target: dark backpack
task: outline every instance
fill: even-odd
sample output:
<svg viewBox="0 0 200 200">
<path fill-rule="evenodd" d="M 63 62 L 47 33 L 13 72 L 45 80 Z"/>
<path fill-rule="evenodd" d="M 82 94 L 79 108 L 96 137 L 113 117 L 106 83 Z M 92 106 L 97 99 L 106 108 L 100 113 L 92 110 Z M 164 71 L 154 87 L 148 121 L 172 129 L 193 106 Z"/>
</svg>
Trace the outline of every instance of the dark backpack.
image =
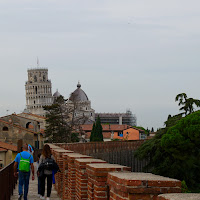
<svg viewBox="0 0 200 200">
<path fill-rule="evenodd" d="M 44 169 L 45 170 L 53 170 L 54 169 L 54 165 L 55 161 L 51 158 L 46 158 L 43 163 Z"/>
</svg>

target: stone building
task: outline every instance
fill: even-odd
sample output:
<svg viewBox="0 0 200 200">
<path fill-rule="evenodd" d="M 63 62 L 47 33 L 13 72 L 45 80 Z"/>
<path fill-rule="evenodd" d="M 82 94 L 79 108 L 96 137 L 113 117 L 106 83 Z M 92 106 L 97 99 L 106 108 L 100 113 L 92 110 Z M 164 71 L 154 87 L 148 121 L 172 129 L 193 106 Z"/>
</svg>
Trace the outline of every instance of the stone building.
<svg viewBox="0 0 200 200">
<path fill-rule="evenodd" d="M 74 108 L 74 118 L 76 119 L 80 118 L 85 119 L 84 124 L 87 123 L 93 123 L 95 120 L 95 110 L 91 108 L 91 102 L 86 94 L 81 88 L 81 84 L 79 82 L 77 85 L 77 89 L 73 92 L 71 94 L 68 100 L 67 101 L 66 106 L 69 107 Z"/>
<path fill-rule="evenodd" d="M 50 105 L 53 103 L 52 91 L 52 87 L 51 80 L 48 79 L 48 69 L 44 68 L 37 68 L 33 69 L 28 69 L 28 80 L 25 84 L 26 96 L 26 107 L 29 112 L 33 114 L 42 115 L 40 116 L 45 116 L 45 112 L 43 108 L 43 106 Z"/>
<path fill-rule="evenodd" d="M 18 115 L 14 114 L 6 116 L 0 118 L 0 141 L 10 143 L 17 144 L 18 140 L 22 139 L 24 143 L 26 143 L 30 144 L 34 147 L 37 148 L 41 148 L 43 147 L 44 139 L 44 133 L 42 128 L 44 124 L 41 123 L 37 120 L 31 117 L 32 114 L 30 114 L 30 118 L 26 117 L 23 117 L 23 114 Z M 40 125 L 40 123 L 41 124 L 41 128 Z"/>
</svg>

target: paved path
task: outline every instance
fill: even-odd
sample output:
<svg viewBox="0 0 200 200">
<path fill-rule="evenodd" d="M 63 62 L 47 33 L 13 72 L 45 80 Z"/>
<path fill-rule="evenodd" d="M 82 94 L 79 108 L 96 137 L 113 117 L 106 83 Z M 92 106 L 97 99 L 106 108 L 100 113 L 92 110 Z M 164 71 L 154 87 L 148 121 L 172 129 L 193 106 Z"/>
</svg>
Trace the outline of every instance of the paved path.
<svg viewBox="0 0 200 200">
<path fill-rule="evenodd" d="M 37 185 L 37 181 L 38 181 L 36 176 L 35 175 L 35 179 L 36 180 L 32 181 L 32 176 L 30 176 L 29 187 L 28 200 L 39 200 L 39 198 L 37 192 L 38 190 Z M 54 186 L 52 186 L 52 190 L 50 199 L 53 200 L 61 200 L 58 196 L 56 190 L 55 191 Z M 13 197 L 12 195 L 11 200 L 18 200 L 18 184 L 17 184 L 15 189 L 14 192 Z M 36 173 L 36 170 L 35 171 Z M 46 193 L 46 190 L 45 191 Z"/>
</svg>

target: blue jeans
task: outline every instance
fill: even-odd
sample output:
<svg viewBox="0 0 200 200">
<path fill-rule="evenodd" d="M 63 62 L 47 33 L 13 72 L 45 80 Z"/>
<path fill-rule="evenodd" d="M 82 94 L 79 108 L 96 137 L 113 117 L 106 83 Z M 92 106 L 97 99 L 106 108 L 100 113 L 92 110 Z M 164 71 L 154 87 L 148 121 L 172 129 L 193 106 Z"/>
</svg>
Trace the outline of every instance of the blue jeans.
<svg viewBox="0 0 200 200">
<path fill-rule="evenodd" d="M 24 200 L 27 200 L 28 191 L 29 185 L 30 171 L 28 172 L 23 172 L 19 171 L 19 195 L 23 194 L 24 196 Z M 24 194 L 23 191 L 23 184 L 24 186 Z"/>
</svg>

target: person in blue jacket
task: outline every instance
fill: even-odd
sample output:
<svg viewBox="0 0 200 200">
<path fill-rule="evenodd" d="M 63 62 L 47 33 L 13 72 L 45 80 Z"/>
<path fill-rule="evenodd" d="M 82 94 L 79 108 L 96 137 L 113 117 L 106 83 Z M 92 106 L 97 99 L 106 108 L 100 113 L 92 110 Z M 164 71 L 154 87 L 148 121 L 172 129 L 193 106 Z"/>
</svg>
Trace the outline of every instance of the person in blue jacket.
<svg viewBox="0 0 200 200">
<path fill-rule="evenodd" d="M 24 195 L 24 200 L 27 200 L 28 191 L 29 187 L 30 169 L 31 167 L 32 175 L 32 180 L 34 180 L 34 168 L 33 161 L 34 163 L 33 157 L 28 151 L 28 144 L 24 144 L 23 147 L 23 151 L 17 154 L 17 155 L 14 161 L 15 161 L 14 166 L 14 176 L 17 177 L 17 175 L 18 174 L 19 178 L 19 185 L 18 189 L 19 195 L 18 200 L 22 200 L 22 196 Z M 28 159 L 28 160 L 30 163 L 29 171 L 21 171 L 19 168 L 19 166 L 21 159 Z M 17 173 L 17 169 L 18 169 L 19 172 Z M 24 187 L 24 192 L 23 189 L 23 185 Z"/>
</svg>

